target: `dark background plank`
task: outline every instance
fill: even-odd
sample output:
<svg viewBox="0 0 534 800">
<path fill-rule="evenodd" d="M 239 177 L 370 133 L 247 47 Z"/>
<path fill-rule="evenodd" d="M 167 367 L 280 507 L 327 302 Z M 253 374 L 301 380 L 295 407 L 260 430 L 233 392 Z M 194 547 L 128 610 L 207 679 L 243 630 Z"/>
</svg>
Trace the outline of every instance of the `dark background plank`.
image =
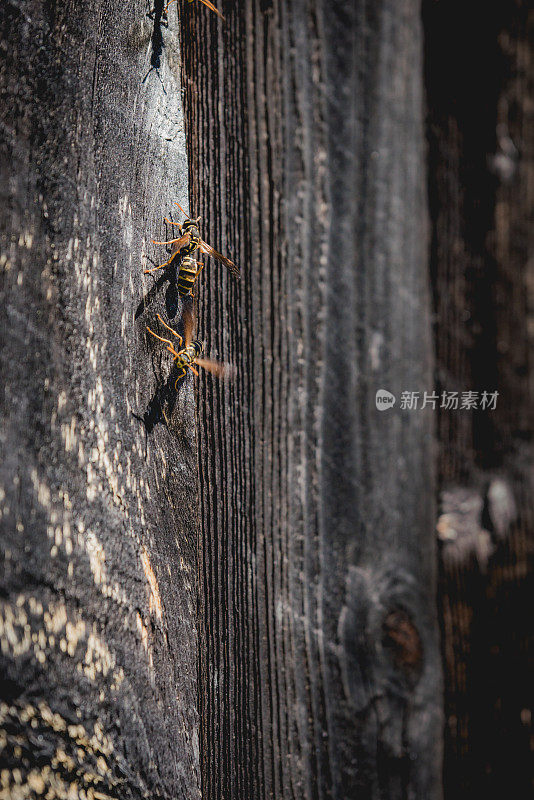
<svg viewBox="0 0 534 800">
<path fill-rule="evenodd" d="M 154 279 L 143 279 L 142 267 L 163 254 L 149 242 L 163 232 L 161 218 L 174 200 L 186 197 L 184 136 L 179 89 L 179 59 L 176 33 L 160 28 L 157 18 L 149 19 L 142 2 L 9 2 L 1 6 L 1 216 L 2 456 L 0 475 L 2 506 L 2 697 L 0 729 L 7 738 L 3 751 L 2 794 L 16 781 L 20 797 L 48 788 L 56 798 L 83 797 L 168 798 L 199 797 L 196 610 L 196 466 L 192 384 L 162 392 L 170 365 L 160 346 L 146 341 L 144 326 L 156 310 L 168 310 L 178 320 L 180 308 L 162 287 L 134 322 L 135 311 Z"/>
<path fill-rule="evenodd" d="M 533 601 L 533 394 L 532 390 L 534 197 L 533 50 L 534 17 L 530 3 L 501 1 L 488 6 L 428 2 L 424 3 L 427 96 L 429 104 L 429 177 L 433 232 L 431 263 L 436 314 L 437 381 L 441 388 L 452 390 L 498 390 L 500 395 L 495 413 L 443 412 L 438 420 L 440 446 L 438 464 L 441 498 L 442 560 L 440 590 L 446 681 L 445 796 L 460 800 L 476 793 L 487 798 L 532 797 L 532 625 L 530 612 Z M 455 539 L 446 538 L 452 528 Z"/>
<path fill-rule="evenodd" d="M 203 607 L 201 693 L 203 793 L 210 798 L 440 797 L 441 732 L 440 658 L 435 609 L 435 518 L 431 411 L 376 411 L 376 389 L 431 391 L 432 373 L 424 155 L 422 34 L 418 2 L 225 3 L 226 25 L 185 7 L 182 23 L 192 214 L 202 213 L 210 241 L 236 259 L 245 275 L 239 288 L 219 268 L 210 266 L 200 289 L 200 326 L 212 352 L 238 365 L 238 382 L 227 387 L 202 380 L 198 396 L 201 522 L 201 588 Z"/>
</svg>

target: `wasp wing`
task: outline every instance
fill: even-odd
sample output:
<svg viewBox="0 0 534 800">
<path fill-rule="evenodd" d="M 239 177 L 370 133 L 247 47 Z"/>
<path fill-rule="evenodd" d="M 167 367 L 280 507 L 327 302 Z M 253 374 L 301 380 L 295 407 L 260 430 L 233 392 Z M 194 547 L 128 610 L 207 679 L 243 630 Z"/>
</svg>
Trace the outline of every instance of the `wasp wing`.
<svg viewBox="0 0 534 800">
<path fill-rule="evenodd" d="M 231 379 L 235 377 L 236 370 L 233 366 L 227 363 L 221 363 L 210 359 L 200 358 L 196 358 L 194 363 L 221 379 Z"/>
<path fill-rule="evenodd" d="M 193 312 L 191 308 L 185 308 L 183 314 L 185 347 L 188 347 L 190 345 L 193 338 L 194 321 L 194 317 Z"/>
<path fill-rule="evenodd" d="M 240 279 L 240 270 L 232 261 L 217 251 L 203 240 L 200 240 L 199 249 L 206 254 L 209 255 L 223 263 L 234 277 L 238 280 Z"/>
</svg>

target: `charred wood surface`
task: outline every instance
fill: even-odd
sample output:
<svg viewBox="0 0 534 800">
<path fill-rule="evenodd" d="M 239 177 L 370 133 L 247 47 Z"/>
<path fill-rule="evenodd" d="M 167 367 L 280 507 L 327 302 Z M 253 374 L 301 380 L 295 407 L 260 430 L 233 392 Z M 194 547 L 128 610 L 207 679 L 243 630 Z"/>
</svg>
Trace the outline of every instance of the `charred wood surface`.
<svg viewBox="0 0 534 800">
<path fill-rule="evenodd" d="M 161 24 L 162 1 L 151 16 L 143 2 L 49 2 L 5 0 L 0 11 L 1 328 L 2 416 L 0 479 L 2 559 L 0 614 L 2 694 L 0 711 L 1 797 L 95 798 L 199 798 L 196 603 L 196 455 L 192 382 L 175 387 L 161 344 L 147 341 L 145 327 L 157 309 L 178 324 L 181 308 L 165 281 L 157 290 L 141 270 L 165 258 L 149 239 L 162 237 L 162 213 L 187 195 L 187 181 L 177 37 Z"/>
</svg>

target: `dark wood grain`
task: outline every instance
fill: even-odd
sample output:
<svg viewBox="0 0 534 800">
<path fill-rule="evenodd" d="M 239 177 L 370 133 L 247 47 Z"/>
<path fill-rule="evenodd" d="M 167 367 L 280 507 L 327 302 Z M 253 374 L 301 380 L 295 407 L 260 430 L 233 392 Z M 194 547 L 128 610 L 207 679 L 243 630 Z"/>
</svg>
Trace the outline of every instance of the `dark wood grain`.
<svg viewBox="0 0 534 800">
<path fill-rule="evenodd" d="M 163 252 L 149 241 L 163 235 L 162 215 L 186 195 L 186 161 L 180 101 L 177 33 L 160 26 L 162 2 L 157 2 L 154 15 L 143 2 L 22 2 L 7 0 L 0 9 L 1 85 L 0 122 L 1 262 L 1 456 L 0 468 L 2 564 L 0 614 L 2 693 L 0 711 L 1 797 L 92 798 L 199 798 L 196 599 L 196 455 L 192 383 L 188 380 L 176 393 L 169 360 L 158 343 L 148 342 L 144 327 L 158 309 L 178 323 L 181 309 L 165 281 L 153 292 L 154 278 L 143 278 L 142 268 L 162 260 Z"/>
<path fill-rule="evenodd" d="M 528 610 L 532 605 L 533 504 L 532 481 L 533 451 L 532 336 L 534 136 L 532 106 L 534 75 L 532 8 L 525 2 L 496 2 L 482 14 L 460 3 L 429 3 L 424 4 L 429 125 L 429 179 L 433 228 L 432 269 L 436 316 L 437 379 L 441 389 L 500 392 L 495 412 L 443 412 L 438 416 L 441 511 L 438 528 L 442 540 L 440 593 L 446 680 L 445 797 L 461 800 L 478 794 L 492 800 L 512 794 L 521 800 L 532 796 L 532 624 Z"/>
<path fill-rule="evenodd" d="M 206 377 L 199 384 L 201 659 L 200 675 L 202 787 L 205 798 L 440 798 L 441 710 L 440 656 L 435 607 L 435 540 L 433 418 L 431 410 L 378 412 L 374 404 L 377 389 L 427 391 L 433 389 L 422 84 L 422 30 L 418 2 L 247 2 L 222 4 L 227 24 L 187 6 L 182 9 L 183 76 L 190 168 L 191 214 L 202 214 L 207 240 L 242 266 L 243 280 L 236 286 L 221 266 L 208 265 L 199 292 L 200 328 L 211 354 L 236 363 L 238 380 L 223 386 Z"/>
</svg>

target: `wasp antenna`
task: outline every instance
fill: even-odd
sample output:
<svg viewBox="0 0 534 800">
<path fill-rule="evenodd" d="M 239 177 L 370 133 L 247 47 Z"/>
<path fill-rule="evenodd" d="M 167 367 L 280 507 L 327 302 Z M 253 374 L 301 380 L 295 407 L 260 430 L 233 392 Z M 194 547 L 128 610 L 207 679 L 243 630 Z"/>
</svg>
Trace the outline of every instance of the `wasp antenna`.
<svg viewBox="0 0 534 800">
<path fill-rule="evenodd" d="M 182 337 L 164 321 L 160 314 L 159 313 L 156 315 L 162 325 L 165 327 L 175 336 L 181 341 Z"/>
<path fill-rule="evenodd" d="M 218 9 L 208 0 L 200 0 L 200 1 L 219 16 L 223 22 L 225 22 L 225 18 L 224 17 Z"/>
<path fill-rule="evenodd" d="M 146 330 L 159 340 L 169 345 L 173 344 L 169 340 L 164 338 L 160 336 L 154 332 L 147 326 L 146 325 Z"/>
<path fill-rule="evenodd" d="M 189 215 L 188 215 L 180 205 L 179 203 L 175 201 L 175 203 L 183 214 L 188 218 L 186 219 L 190 219 Z"/>
<path fill-rule="evenodd" d="M 166 349 L 172 354 L 175 359 L 179 357 L 179 353 L 174 346 L 173 346 L 170 342 Z"/>
</svg>

